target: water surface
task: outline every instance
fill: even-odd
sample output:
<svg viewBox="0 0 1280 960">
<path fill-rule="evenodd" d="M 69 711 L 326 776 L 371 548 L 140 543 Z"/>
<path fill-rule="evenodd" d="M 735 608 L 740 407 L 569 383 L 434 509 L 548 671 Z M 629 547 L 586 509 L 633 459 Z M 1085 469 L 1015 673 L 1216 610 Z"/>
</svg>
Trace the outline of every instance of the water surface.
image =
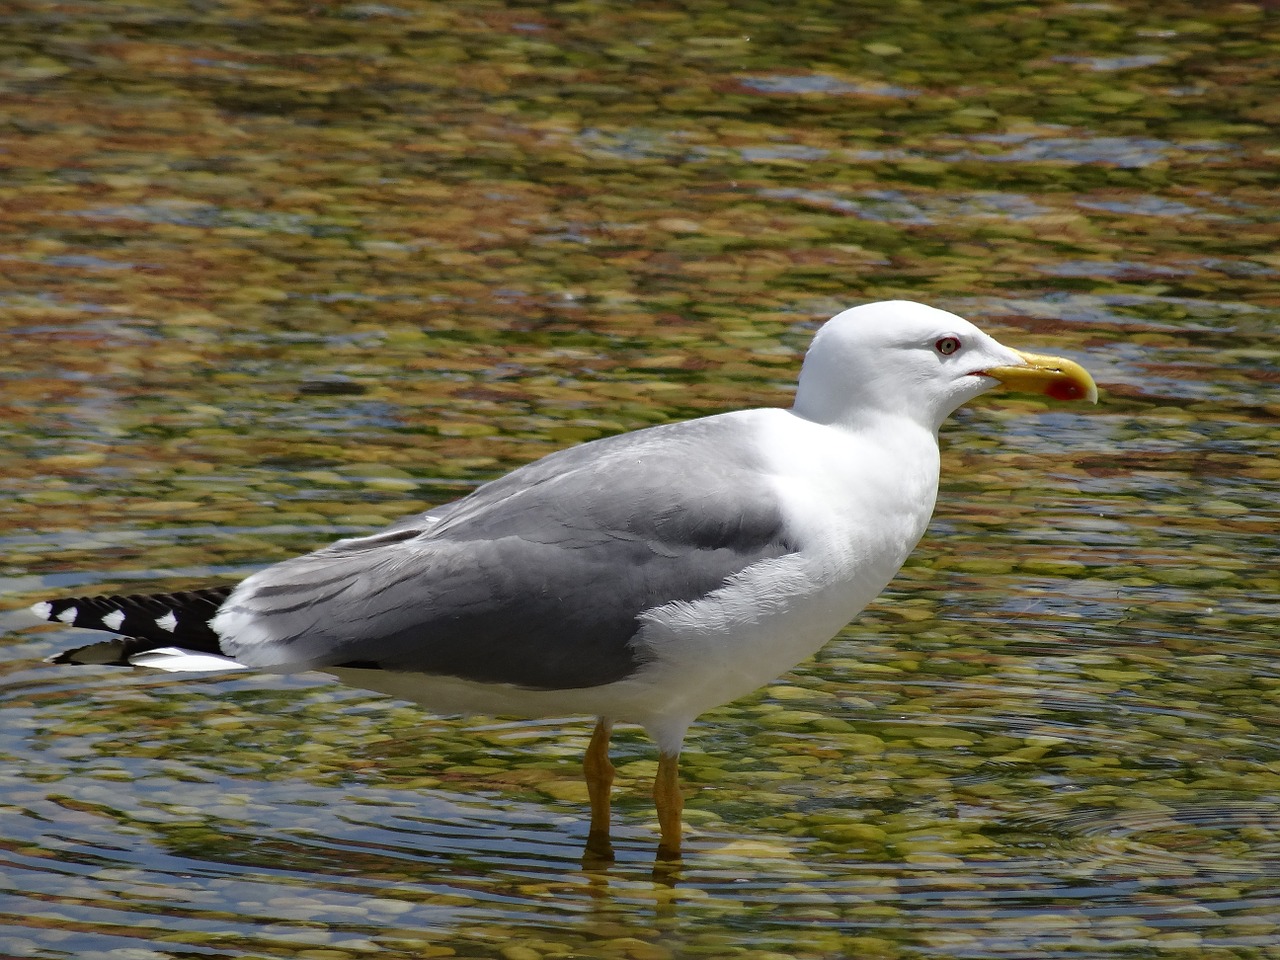
<svg viewBox="0 0 1280 960">
<path fill-rule="evenodd" d="M 0 368 L 5 491 L 0 520 L 6 605 L 0 740 L 0 955 L 48 958 L 308 957 L 864 957 L 869 958 L 1280 957 L 1280 678 L 1276 663 L 1280 504 L 1275 158 L 1277 21 L 1269 5 L 878 3 L 840 5 L 396 4 L 18 2 L 0 10 L 0 85 L 8 126 L 0 145 Z M 224 578 L 440 502 L 558 447 L 648 424 L 786 401 L 812 328 L 844 305 L 898 296 L 962 312 L 1008 343 L 1079 358 L 1104 386 L 1097 409 L 992 395 L 963 410 L 945 430 L 944 486 L 931 532 L 887 594 L 811 663 L 697 724 L 686 746 L 688 852 L 681 870 L 653 875 L 652 747 L 636 730 L 617 733 L 616 865 L 582 868 L 586 794 L 578 772 L 588 721 L 453 720 L 310 676 L 183 679 L 111 668 L 54 668 L 41 661 L 80 638 L 16 612 L 49 592 L 172 589 Z"/>
</svg>

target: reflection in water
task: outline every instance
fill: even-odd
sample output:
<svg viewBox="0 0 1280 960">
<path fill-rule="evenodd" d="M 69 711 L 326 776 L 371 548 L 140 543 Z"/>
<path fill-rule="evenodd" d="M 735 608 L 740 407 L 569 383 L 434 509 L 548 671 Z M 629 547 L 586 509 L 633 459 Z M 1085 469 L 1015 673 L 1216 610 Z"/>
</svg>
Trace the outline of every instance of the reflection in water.
<svg viewBox="0 0 1280 960">
<path fill-rule="evenodd" d="M 400 2 L 393 5 L 8 5 L 4 23 L 8 186 L 0 188 L 5 476 L 0 538 L 13 609 L 50 588 L 174 587 L 247 570 L 445 500 L 553 448 L 663 420 L 783 401 L 811 322 L 855 302 L 901 296 L 937 303 L 1011 338 L 1084 359 L 1104 386 L 1103 405 L 1083 418 L 1011 401 L 966 412 L 944 435 L 947 481 L 930 535 L 882 604 L 786 682 L 719 711 L 695 728 L 684 757 L 690 851 L 678 876 L 652 877 L 651 752 L 637 733 L 618 732 L 616 865 L 582 870 L 585 819 L 577 773 L 588 724 L 454 721 L 308 678 L 179 682 L 116 670 L 69 672 L 40 663 L 68 638 L 6 613 L 0 734 L 0 955 L 20 957 L 555 957 L 798 956 L 1012 958 L 1102 956 L 1271 958 L 1280 931 L 1275 542 L 1280 475 L 1275 464 L 1273 98 L 1263 80 L 1275 47 L 1263 6 L 869 4 L 854 28 L 837 8 L 706 5 L 695 14 L 592 2 L 561 10 Z M 343 382 L 362 391 L 316 391 L 299 385 Z"/>
</svg>

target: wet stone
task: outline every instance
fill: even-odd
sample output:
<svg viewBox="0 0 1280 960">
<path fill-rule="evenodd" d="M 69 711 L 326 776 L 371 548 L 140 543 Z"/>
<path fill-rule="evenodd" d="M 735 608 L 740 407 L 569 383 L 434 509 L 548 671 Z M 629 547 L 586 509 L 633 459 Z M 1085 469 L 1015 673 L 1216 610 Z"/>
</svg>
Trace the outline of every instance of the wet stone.
<svg viewBox="0 0 1280 960">
<path fill-rule="evenodd" d="M 9 5 L 3 34 L 8 184 L 0 184 L 0 297 L 7 495 L 0 507 L 10 678 L 0 723 L 9 926 L 0 953 L 134 960 L 194 952 L 326 957 L 830 957 L 1137 955 L 1253 960 L 1274 949 L 1272 857 L 1279 828 L 1274 659 L 1276 465 L 1274 100 L 1265 71 L 1278 37 L 1263 5 L 1229 4 L 1160 12 L 1117 5 L 867 5 L 852 44 L 844 11 L 801 2 L 782 19 L 733 3 L 687 11 L 588 2 L 560 10 L 462 4 L 185 5 L 180 17 L 91 3 L 64 17 L 39 4 Z M 1010 344 L 1079 358 L 1103 381 L 1100 406 L 1079 409 L 993 392 L 943 427 L 943 481 L 933 525 L 889 591 L 815 660 L 694 725 L 684 760 L 688 837 L 681 875 L 654 879 L 653 746 L 634 728 L 615 733 L 615 864 L 584 872 L 585 792 L 577 770 L 590 722 L 448 719 L 376 694 L 339 694 L 319 676 L 160 677 L 116 667 L 77 671 L 41 659 L 77 642 L 70 628 L 16 622 L 20 608 L 54 590 L 176 589 L 239 577 L 270 562 L 434 506 L 554 449 L 651 423 L 790 400 L 795 367 L 815 321 L 859 300 L 919 298 L 969 316 Z"/>
</svg>

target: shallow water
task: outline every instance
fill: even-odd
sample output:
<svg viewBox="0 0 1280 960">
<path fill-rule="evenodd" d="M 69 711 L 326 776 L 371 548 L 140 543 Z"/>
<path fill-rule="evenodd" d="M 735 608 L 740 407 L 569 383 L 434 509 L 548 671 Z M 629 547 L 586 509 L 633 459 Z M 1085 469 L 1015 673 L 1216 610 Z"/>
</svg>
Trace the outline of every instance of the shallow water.
<svg viewBox="0 0 1280 960">
<path fill-rule="evenodd" d="M 0 14 L 0 79 L 8 125 L 0 145 L 0 293 L 6 494 L 0 509 L 5 658 L 0 671 L 0 955 L 20 957 L 504 957 L 1280 957 L 1280 603 L 1276 255 L 1274 10 L 1257 4 L 895 4 L 696 7 L 634 5 L 155 3 L 9 3 Z M 112 668 L 52 668 L 42 658 L 83 638 L 17 612 L 48 593 L 174 588 L 225 578 L 452 497 L 554 448 L 622 430 L 736 407 L 784 403 L 812 326 L 846 304 L 895 296 L 960 311 L 1011 344 L 1080 358 L 1104 387 L 1097 409 L 987 396 L 947 427 L 943 492 L 930 534 L 884 597 L 809 664 L 695 726 L 684 757 L 689 851 L 681 868 L 654 873 L 653 748 L 631 729 L 615 736 L 617 864 L 582 867 L 586 793 L 577 771 L 590 723 L 453 720 L 313 677 L 186 680 Z"/>
</svg>

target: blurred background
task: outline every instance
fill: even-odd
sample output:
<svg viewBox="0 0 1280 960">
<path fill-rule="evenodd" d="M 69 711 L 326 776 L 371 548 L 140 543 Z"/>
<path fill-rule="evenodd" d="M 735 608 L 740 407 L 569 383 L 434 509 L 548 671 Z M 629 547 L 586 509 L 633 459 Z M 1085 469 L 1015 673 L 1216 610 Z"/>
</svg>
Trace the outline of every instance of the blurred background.
<svg viewBox="0 0 1280 960">
<path fill-rule="evenodd" d="M 0 583 L 4 597 L 0 708 L 0 955 L 43 958 L 684 957 L 1280 957 L 1280 675 L 1277 659 L 1280 398 L 1277 11 L 1273 2 L 491 2 L 306 3 L 283 0 L 14 1 L 0 4 Z M 932 530 L 887 594 L 819 656 L 763 692 L 706 716 L 686 742 L 688 853 L 680 875 L 653 880 L 652 747 L 637 730 L 615 735 L 619 863 L 604 872 L 579 868 L 587 812 L 578 766 L 590 723 L 451 720 L 314 677 L 184 678 L 41 662 L 85 635 L 32 622 L 24 606 L 52 594 L 175 589 L 221 580 L 458 496 L 520 464 L 584 439 L 734 408 L 787 404 L 803 350 L 818 322 L 847 306 L 885 298 L 914 298 L 964 315 L 1012 346 L 1073 356 L 1094 373 L 1104 393 L 1097 409 L 993 394 L 962 410 L 945 430 L 943 487 Z"/>
</svg>

